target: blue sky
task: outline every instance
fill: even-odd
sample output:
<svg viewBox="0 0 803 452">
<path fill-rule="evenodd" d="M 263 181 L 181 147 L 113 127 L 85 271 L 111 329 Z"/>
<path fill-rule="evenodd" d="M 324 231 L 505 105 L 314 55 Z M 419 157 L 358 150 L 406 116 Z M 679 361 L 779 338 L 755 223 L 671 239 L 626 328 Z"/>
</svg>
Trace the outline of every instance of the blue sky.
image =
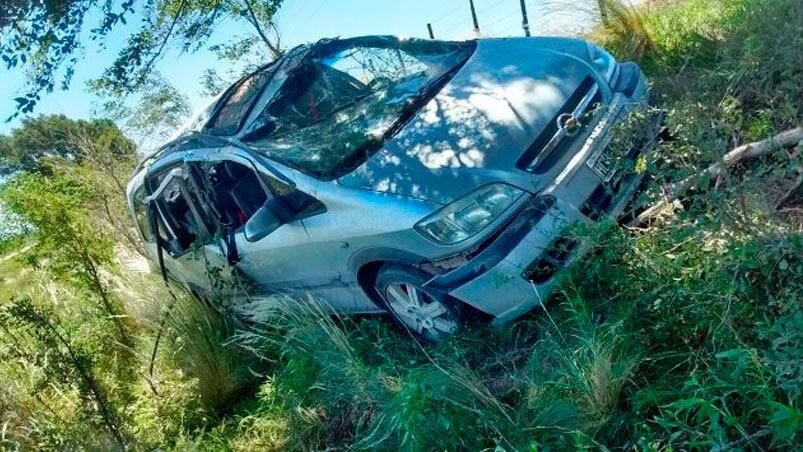
<svg viewBox="0 0 803 452">
<path fill-rule="evenodd" d="M 411 37 L 427 37 L 426 23 L 432 22 L 436 38 L 449 39 L 464 39 L 473 37 L 468 0 L 285 0 L 277 20 L 284 48 L 325 37 L 388 34 Z M 114 58 L 128 35 L 121 29 L 107 40 L 106 50 L 102 50 L 92 43 L 87 44 L 76 68 L 72 83 L 68 92 L 56 91 L 45 96 L 34 111 L 34 115 L 60 113 L 73 118 L 88 118 L 92 116 L 93 104 L 98 100 L 84 90 L 86 81 L 99 76 Z M 155 67 L 188 97 L 194 109 L 203 105 L 207 99 L 201 95 L 199 77 L 203 70 L 220 64 L 210 52 L 204 49 L 194 53 L 181 53 L 172 49 Z M 567 8 L 577 0 L 526 0 L 528 14 L 534 33 L 543 35 L 568 34 L 580 24 L 585 22 L 581 13 Z M 522 35 L 519 0 L 475 0 L 481 29 L 484 35 L 494 37 Z M 10 129 L 19 125 L 19 118 L 9 123 L 3 122 L 13 111 L 15 104 L 13 99 L 24 91 L 26 78 L 23 71 L 0 68 L 0 134 L 7 134 Z M 215 32 L 209 44 L 226 41 L 251 30 L 243 23 L 227 22 Z M 87 29 L 95 26 L 98 21 L 88 18 Z M 139 23 L 130 20 L 128 27 L 132 31 Z M 565 8 L 565 12 L 555 12 Z"/>
</svg>

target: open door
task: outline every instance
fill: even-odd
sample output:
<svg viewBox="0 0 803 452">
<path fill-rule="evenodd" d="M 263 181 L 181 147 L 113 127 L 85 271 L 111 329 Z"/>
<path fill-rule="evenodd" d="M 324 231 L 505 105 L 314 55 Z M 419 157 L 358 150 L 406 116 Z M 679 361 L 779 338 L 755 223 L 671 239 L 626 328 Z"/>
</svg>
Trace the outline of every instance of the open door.
<svg viewBox="0 0 803 452">
<path fill-rule="evenodd" d="M 160 244 L 165 267 L 171 276 L 196 291 L 209 296 L 230 294 L 233 287 L 230 280 L 232 279 L 231 268 L 218 250 L 221 246 L 217 229 L 209 204 L 205 199 L 203 191 L 194 179 L 192 166 L 185 164 L 181 164 L 149 176 L 148 181 L 152 194 L 145 200 L 152 206 L 151 215 L 157 216 L 151 220 L 155 230 L 151 233 L 158 237 L 156 241 Z"/>
</svg>

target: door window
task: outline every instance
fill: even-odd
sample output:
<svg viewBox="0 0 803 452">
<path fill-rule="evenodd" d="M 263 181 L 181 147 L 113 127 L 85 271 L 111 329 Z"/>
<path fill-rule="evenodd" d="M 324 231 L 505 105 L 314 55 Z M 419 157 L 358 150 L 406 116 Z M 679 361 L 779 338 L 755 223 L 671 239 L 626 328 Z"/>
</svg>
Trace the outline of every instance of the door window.
<svg viewBox="0 0 803 452">
<path fill-rule="evenodd" d="M 204 217 L 200 208 L 199 194 L 189 182 L 189 168 L 184 166 L 159 173 L 152 177 L 148 182 L 151 193 L 157 193 L 155 200 L 158 214 L 157 223 L 158 229 L 157 233 L 172 255 L 177 256 L 186 252 L 195 243 L 210 238 L 209 226 L 203 222 Z M 142 223 L 148 216 L 137 214 L 141 230 L 146 228 Z"/>
<path fill-rule="evenodd" d="M 242 227 L 259 209 L 267 204 L 281 208 L 283 212 L 276 212 L 291 220 L 299 219 L 325 211 L 322 204 L 314 198 L 272 177 L 258 172 L 252 167 L 232 161 L 223 161 L 211 164 L 202 164 L 199 168 L 200 176 L 204 179 L 202 183 L 207 187 L 211 204 L 210 209 L 211 214 L 217 216 L 214 220 L 218 226 L 231 225 L 236 229 Z"/>
<path fill-rule="evenodd" d="M 164 237 L 169 245 L 171 251 L 177 254 L 186 251 L 201 235 L 201 225 L 193 211 L 187 196 L 183 191 L 180 179 L 176 178 L 169 182 L 165 190 L 157 200 L 164 220 L 165 220 L 168 237 Z"/>
</svg>

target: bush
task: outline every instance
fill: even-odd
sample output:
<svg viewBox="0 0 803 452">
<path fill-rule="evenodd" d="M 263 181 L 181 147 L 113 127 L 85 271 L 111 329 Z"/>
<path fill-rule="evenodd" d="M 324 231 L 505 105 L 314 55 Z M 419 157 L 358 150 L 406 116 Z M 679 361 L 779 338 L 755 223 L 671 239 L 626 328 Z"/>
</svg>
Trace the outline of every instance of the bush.
<svg viewBox="0 0 803 452">
<path fill-rule="evenodd" d="M 577 450 L 794 449 L 803 438 L 801 347 L 803 343 L 803 225 L 799 195 L 780 207 L 777 201 L 793 188 L 803 162 L 801 146 L 732 169 L 715 181 L 703 181 L 648 228 L 624 229 L 611 221 L 575 231 L 594 245 L 587 257 L 562 277 L 548 307 L 502 328 L 477 327 L 441 344 L 423 344 L 377 318 L 340 318 L 325 303 L 306 297 L 277 296 L 253 300 L 230 310 L 228 299 L 209 304 L 181 295 L 172 309 L 163 308 L 170 296 L 116 276 L 110 279 L 124 288 L 107 291 L 117 299 L 131 292 L 159 307 L 134 325 L 136 356 L 149 354 L 166 310 L 165 340 L 156 355 L 155 372 L 145 371 L 147 358 L 131 364 L 123 374 L 105 345 L 115 334 L 114 325 L 99 314 L 98 305 L 75 300 L 92 280 L 62 273 L 66 285 L 53 289 L 65 298 L 54 315 L 70 334 L 69 346 L 85 351 L 134 447 L 187 450 L 308 450 L 331 449 L 413 450 Z M 623 8 L 619 2 L 592 2 L 608 5 L 606 22 L 592 35 L 622 57 L 639 57 L 667 111 L 667 124 L 676 140 L 662 144 L 653 159 L 643 162 L 653 176 L 641 201 L 660 199 L 664 183 L 692 176 L 733 147 L 800 124 L 801 63 L 799 25 L 787 18 L 803 15 L 803 5 L 794 0 L 662 1 L 655 7 Z M 102 424 L 71 372 L 73 393 L 59 398 L 52 389 L 33 391 L 41 369 L 29 375 L 4 363 L 0 377 L 15 393 L 0 393 L 0 413 L 9 430 L 2 447 L 103 447 L 86 433 Z M 79 199 L 87 199 L 79 179 L 54 179 L 29 182 L 45 194 L 42 205 L 55 212 L 74 205 L 68 224 L 91 224 Z M 65 268 L 64 240 L 39 243 L 53 272 Z M 108 271 L 108 247 L 91 254 Z M 36 202 L 22 192 L 20 207 Z"/>
</svg>

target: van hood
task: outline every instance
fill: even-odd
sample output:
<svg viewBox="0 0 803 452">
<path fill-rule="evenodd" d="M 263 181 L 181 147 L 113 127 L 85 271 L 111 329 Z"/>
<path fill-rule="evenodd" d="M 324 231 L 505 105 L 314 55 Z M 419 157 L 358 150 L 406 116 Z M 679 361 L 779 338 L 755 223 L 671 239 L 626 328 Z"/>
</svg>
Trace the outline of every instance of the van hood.
<svg viewBox="0 0 803 452">
<path fill-rule="evenodd" d="M 588 47 L 584 41 L 559 38 L 514 38 L 480 40 L 474 53 L 449 82 L 393 137 L 387 141 L 382 149 L 354 171 L 338 179 L 341 184 L 357 188 L 389 193 L 446 204 L 478 187 L 492 182 L 503 181 L 529 191 L 538 191 L 558 175 L 547 172 L 538 176 L 515 168 L 516 162 L 529 146 L 547 129 L 566 102 L 590 74 L 596 80 L 605 99 L 610 96 L 607 82 L 601 83 L 600 77 L 589 64 Z"/>
</svg>

